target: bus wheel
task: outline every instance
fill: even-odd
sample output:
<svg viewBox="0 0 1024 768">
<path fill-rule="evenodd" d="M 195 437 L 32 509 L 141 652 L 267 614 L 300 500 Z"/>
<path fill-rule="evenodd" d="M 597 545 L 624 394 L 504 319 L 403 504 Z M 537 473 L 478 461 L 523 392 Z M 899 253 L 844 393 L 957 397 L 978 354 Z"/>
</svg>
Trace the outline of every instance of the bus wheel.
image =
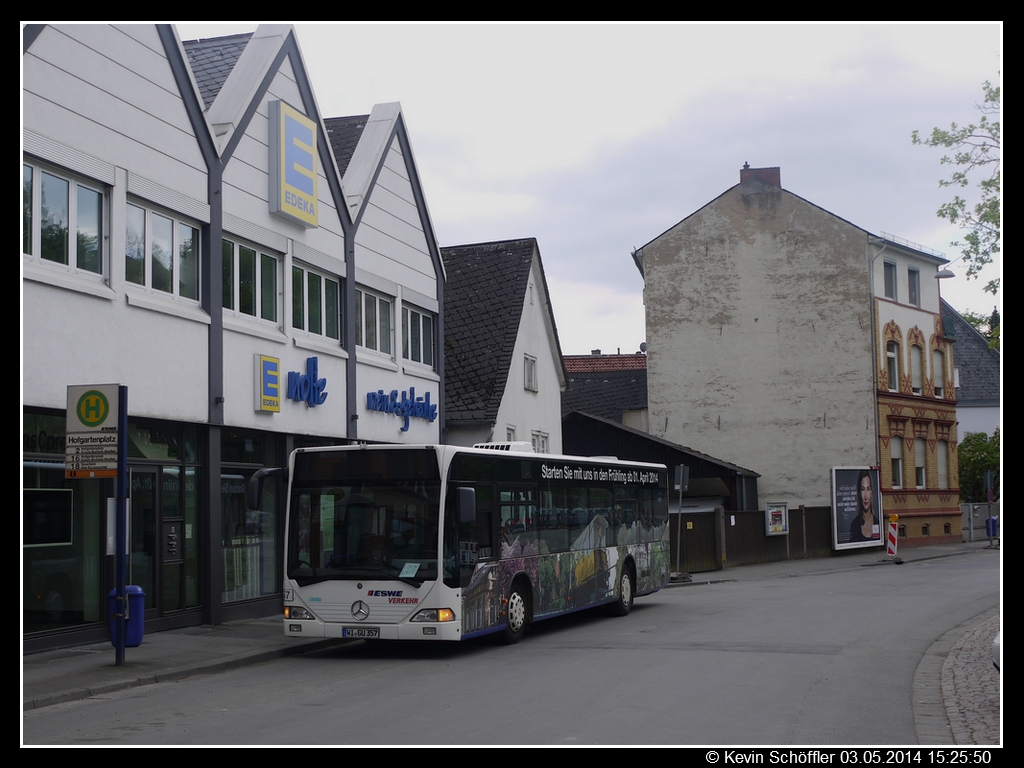
<svg viewBox="0 0 1024 768">
<path fill-rule="evenodd" d="M 507 604 L 507 622 L 503 637 L 506 644 L 515 644 L 520 640 L 524 632 L 527 621 L 528 611 L 528 604 L 525 595 L 522 581 L 517 581 L 511 588 Z"/>
<path fill-rule="evenodd" d="M 629 613 L 633 602 L 634 587 L 632 571 L 629 565 L 624 565 L 622 571 L 619 586 L 617 599 L 611 606 L 611 611 L 614 616 L 624 616 Z"/>
</svg>

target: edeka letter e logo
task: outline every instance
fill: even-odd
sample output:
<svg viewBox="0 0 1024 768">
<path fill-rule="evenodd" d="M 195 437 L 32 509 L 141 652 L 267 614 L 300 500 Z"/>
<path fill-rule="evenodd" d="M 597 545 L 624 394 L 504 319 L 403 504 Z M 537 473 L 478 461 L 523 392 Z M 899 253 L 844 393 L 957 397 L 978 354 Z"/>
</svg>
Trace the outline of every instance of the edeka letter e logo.
<svg viewBox="0 0 1024 768">
<path fill-rule="evenodd" d="M 98 427 L 105 421 L 110 411 L 109 402 L 102 392 L 95 390 L 89 390 L 79 398 L 76 408 L 76 413 L 79 420 L 85 427 Z"/>
</svg>

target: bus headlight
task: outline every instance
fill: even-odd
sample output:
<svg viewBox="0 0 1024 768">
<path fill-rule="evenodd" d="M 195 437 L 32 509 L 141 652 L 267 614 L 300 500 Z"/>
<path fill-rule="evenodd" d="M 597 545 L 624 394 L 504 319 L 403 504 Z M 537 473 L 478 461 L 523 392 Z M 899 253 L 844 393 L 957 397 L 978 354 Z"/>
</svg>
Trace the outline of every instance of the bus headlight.
<svg viewBox="0 0 1024 768">
<path fill-rule="evenodd" d="M 455 620 L 455 614 L 453 610 L 448 608 L 440 609 L 425 609 L 421 610 L 411 618 L 410 622 L 449 622 Z"/>
<path fill-rule="evenodd" d="M 285 619 L 296 620 L 311 620 L 314 618 L 310 611 L 300 606 L 284 606 L 284 615 Z"/>
</svg>

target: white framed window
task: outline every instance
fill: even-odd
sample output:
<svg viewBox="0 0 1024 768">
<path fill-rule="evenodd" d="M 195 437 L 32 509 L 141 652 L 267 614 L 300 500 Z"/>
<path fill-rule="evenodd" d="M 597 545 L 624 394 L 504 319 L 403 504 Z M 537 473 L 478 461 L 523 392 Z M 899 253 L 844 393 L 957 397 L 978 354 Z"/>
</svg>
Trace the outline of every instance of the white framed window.
<svg viewBox="0 0 1024 768">
<path fill-rule="evenodd" d="M 921 395 L 923 386 L 923 349 L 917 344 L 911 346 L 912 387 L 912 392 L 916 395 Z"/>
<path fill-rule="evenodd" d="M 536 392 L 538 391 L 537 370 L 537 359 L 526 354 L 524 361 L 524 385 L 525 389 Z"/>
<path fill-rule="evenodd" d="M 915 441 L 915 479 L 916 487 L 922 489 L 926 487 L 926 445 L 925 440 L 918 437 Z"/>
<path fill-rule="evenodd" d="M 507 424 L 506 431 L 506 442 L 514 442 L 516 439 L 516 427 Z"/>
<path fill-rule="evenodd" d="M 532 446 L 535 453 L 549 453 L 549 434 L 541 431 L 532 431 Z"/>
<path fill-rule="evenodd" d="M 75 271 L 104 275 L 104 228 L 105 194 L 102 186 L 78 177 L 37 164 L 25 162 L 23 166 L 23 253 L 38 261 L 64 265 Z"/>
<path fill-rule="evenodd" d="M 126 209 L 125 280 L 148 289 L 199 302 L 199 228 L 170 214 L 135 203 L 128 203 Z"/>
<path fill-rule="evenodd" d="M 895 263 L 891 262 L 884 262 L 884 294 L 887 299 L 897 300 L 897 267 Z"/>
<path fill-rule="evenodd" d="M 945 390 L 945 366 L 944 353 L 940 350 L 933 350 L 933 367 L 934 389 L 936 398 L 943 398 Z"/>
<path fill-rule="evenodd" d="M 340 341 L 340 281 L 336 278 L 313 270 L 296 263 L 292 268 L 292 327 L 314 335 Z"/>
<path fill-rule="evenodd" d="M 898 391 L 899 385 L 899 345 L 894 341 L 889 341 L 886 346 L 887 354 L 887 383 L 889 391 Z"/>
<path fill-rule="evenodd" d="M 278 256 L 234 239 L 224 238 L 222 242 L 222 307 L 240 316 L 248 316 L 274 323 L 278 323 L 278 273 L 280 260 Z"/>
<path fill-rule="evenodd" d="M 434 337 L 435 319 L 433 315 L 420 310 L 409 307 L 402 307 L 402 356 L 406 359 L 433 367 L 435 359 L 435 346 Z"/>
<path fill-rule="evenodd" d="M 393 300 L 359 288 L 355 290 L 356 303 L 355 312 L 356 334 L 356 345 L 388 355 L 392 355 L 392 312 Z"/>
<path fill-rule="evenodd" d="M 892 487 L 899 490 L 903 485 L 902 473 L 903 469 L 902 463 L 903 443 L 902 438 L 898 436 L 893 436 L 890 440 L 891 468 L 892 472 Z"/>
<path fill-rule="evenodd" d="M 916 269 L 908 268 L 908 298 L 910 303 L 915 306 L 920 306 L 920 272 Z"/>
<path fill-rule="evenodd" d="M 938 489 L 949 489 L 948 466 L 948 442 L 944 440 L 938 440 L 936 452 L 937 460 L 937 473 Z"/>
</svg>

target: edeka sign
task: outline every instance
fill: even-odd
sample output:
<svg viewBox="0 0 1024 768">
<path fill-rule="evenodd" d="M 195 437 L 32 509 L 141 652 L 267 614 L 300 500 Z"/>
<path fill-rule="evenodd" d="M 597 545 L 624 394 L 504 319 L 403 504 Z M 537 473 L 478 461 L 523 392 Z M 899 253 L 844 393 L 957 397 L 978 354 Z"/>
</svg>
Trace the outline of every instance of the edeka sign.
<svg viewBox="0 0 1024 768">
<path fill-rule="evenodd" d="M 287 398 L 299 402 L 304 402 L 310 407 L 323 404 L 327 398 L 328 394 L 325 390 L 326 384 L 326 378 L 318 378 L 318 357 L 311 357 L 306 359 L 306 374 L 292 371 L 288 373 Z"/>
<path fill-rule="evenodd" d="M 437 418 L 437 405 L 430 402 L 430 392 L 426 393 L 424 397 L 416 397 L 414 387 L 410 387 L 408 392 L 402 391 L 400 401 L 398 397 L 398 390 L 393 390 L 386 396 L 383 390 L 367 393 L 367 410 L 393 414 L 403 417 L 402 432 L 408 432 L 410 424 L 410 418 L 421 418 L 433 423 Z"/>
<path fill-rule="evenodd" d="M 254 389 L 256 395 L 254 405 L 256 412 L 280 412 L 280 391 L 281 387 L 280 376 L 280 360 L 276 358 L 255 353 L 254 357 L 256 385 Z"/>
<path fill-rule="evenodd" d="M 270 209 L 272 213 L 285 217 L 306 227 L 317 227 L 318 185 L 317 123 L 283 101 L 269 102 L 270 119 L 269 156 L 270 180 Z"/>
</svg>

